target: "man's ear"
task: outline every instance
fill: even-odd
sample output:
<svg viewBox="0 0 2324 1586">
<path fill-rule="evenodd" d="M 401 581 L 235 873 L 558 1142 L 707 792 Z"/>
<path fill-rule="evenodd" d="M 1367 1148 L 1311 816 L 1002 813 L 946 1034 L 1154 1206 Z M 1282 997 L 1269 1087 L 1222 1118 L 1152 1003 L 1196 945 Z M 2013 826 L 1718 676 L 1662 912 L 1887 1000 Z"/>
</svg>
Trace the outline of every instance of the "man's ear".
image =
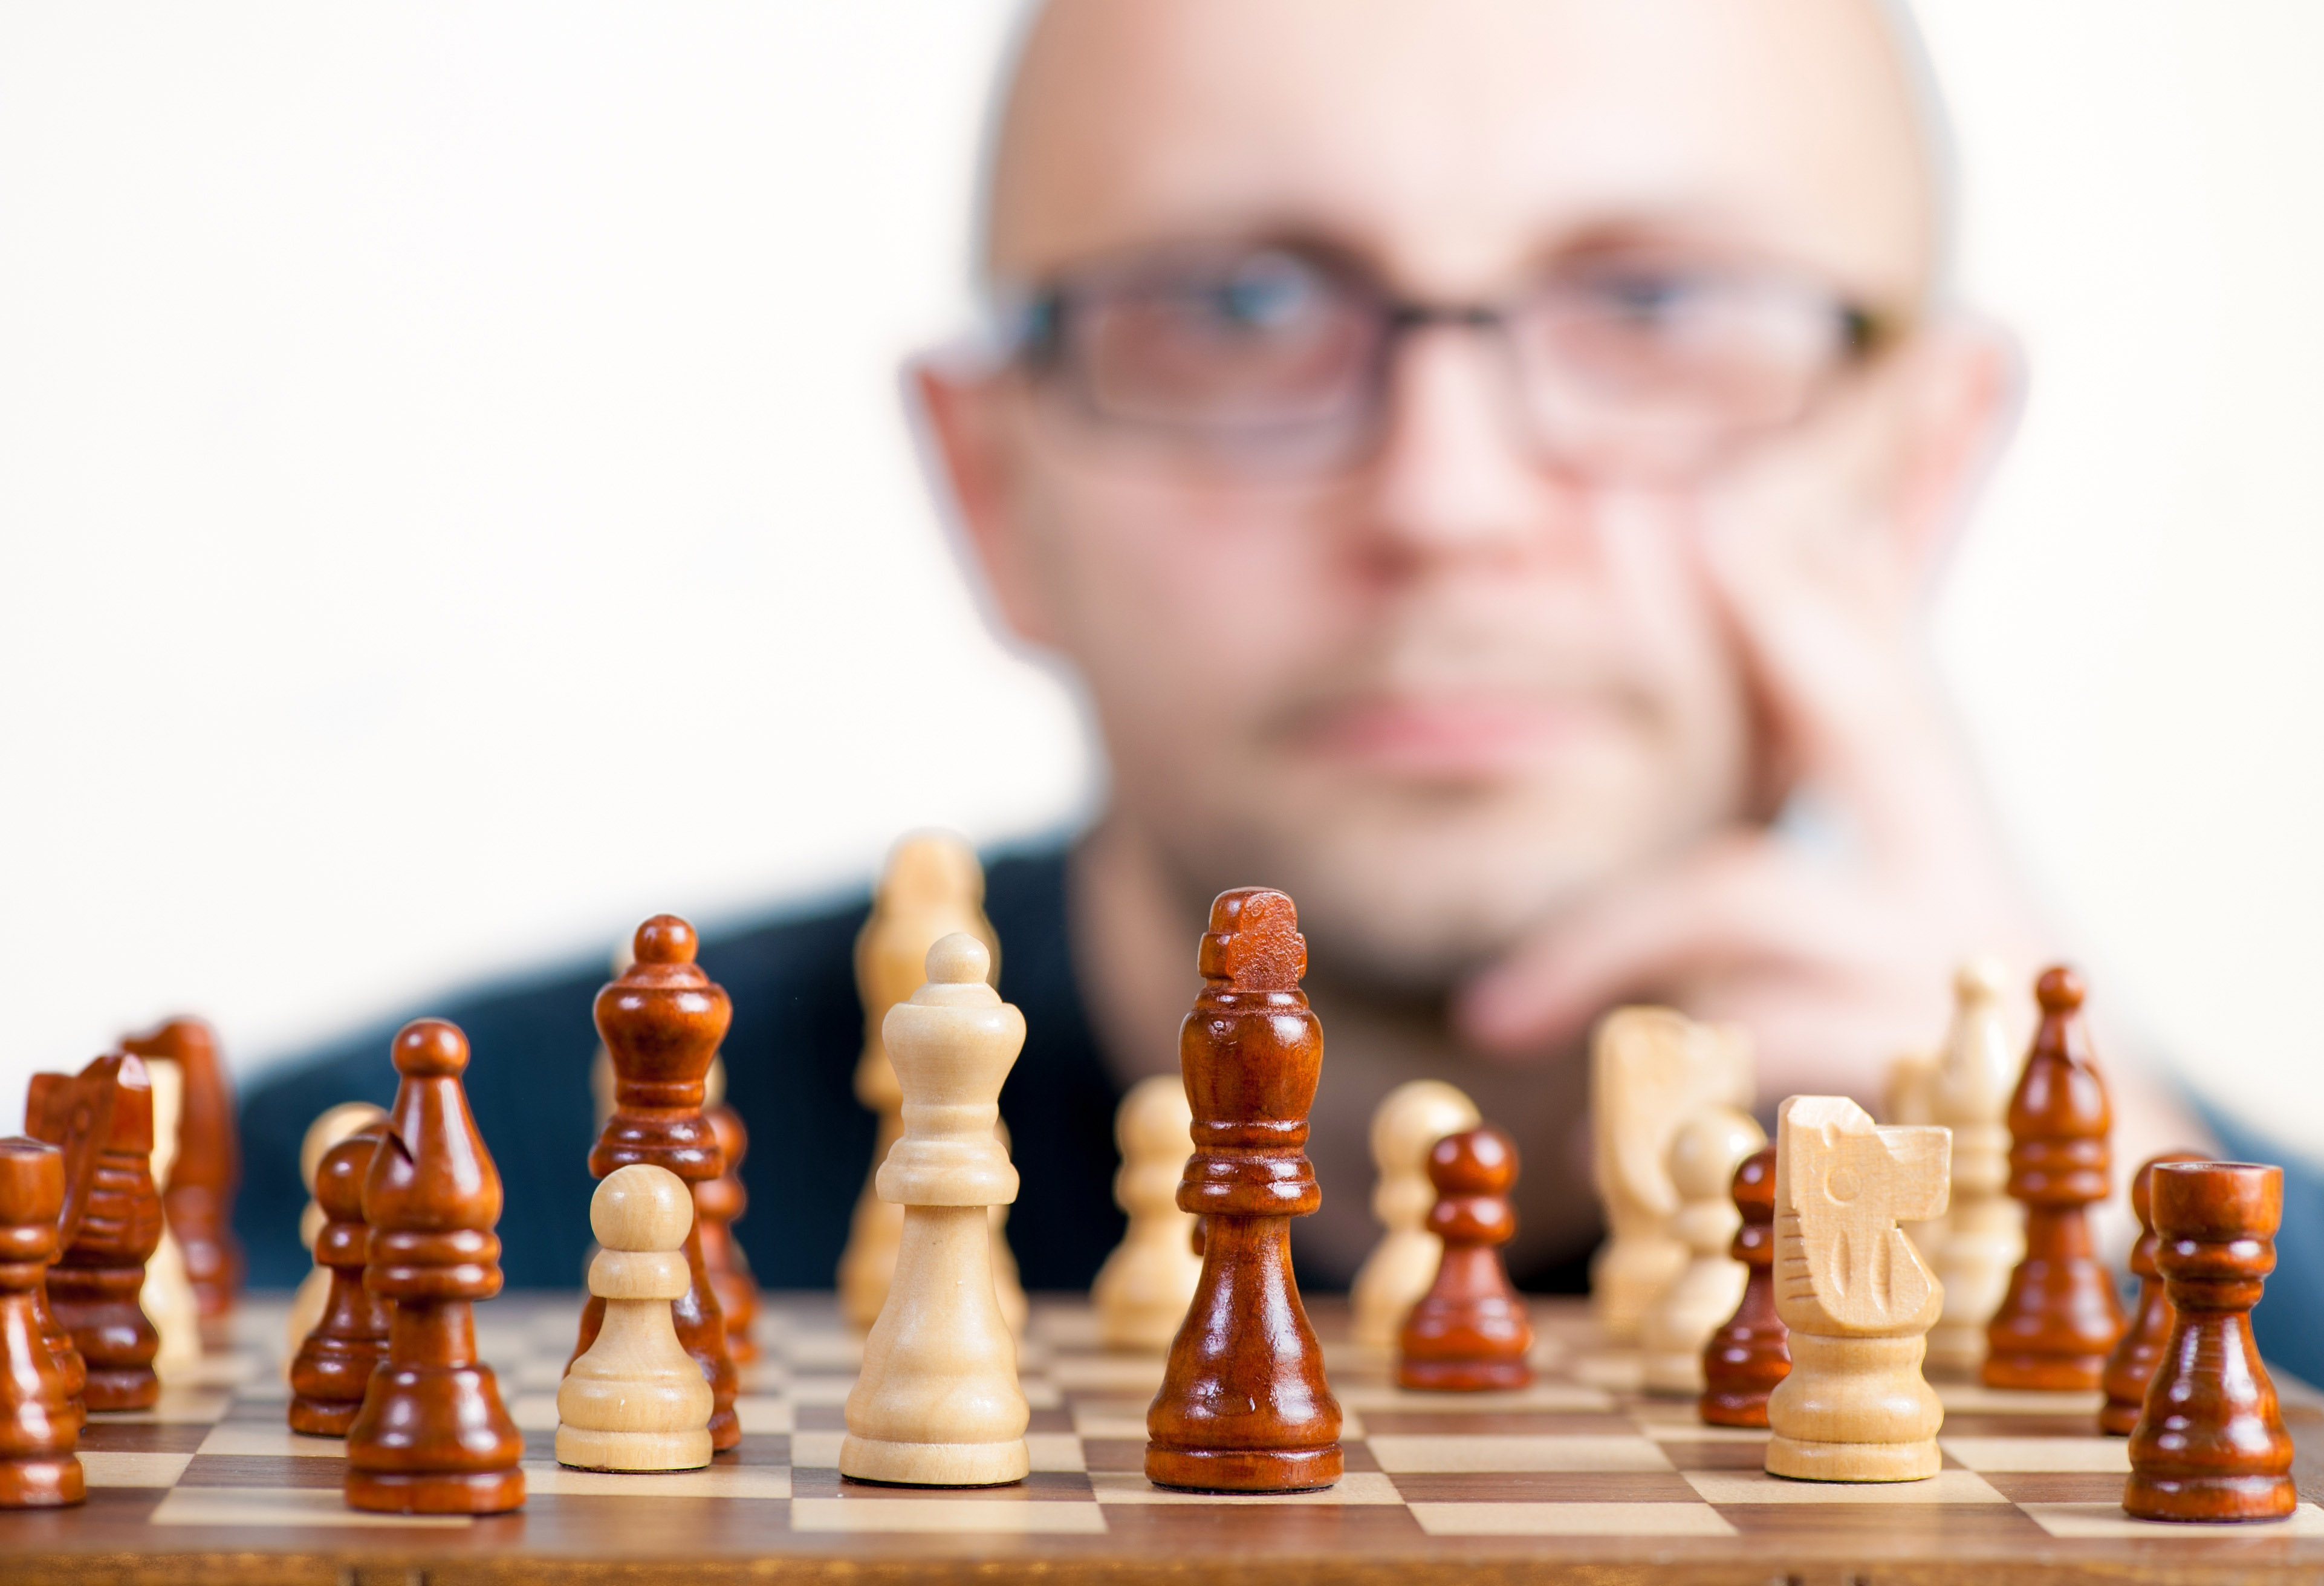
<svg viewBox="0 0 2324 1586">
<path fill-rule="evenodd" d="M 1980 488 L 2015 432 L 2023 404 L 2025 367 L 2015 338 L 2000 327 L 1971 317 L 1956 315 L 1928 327 L 1906 356 L 1904 423 L 1895 519 L 1904 540 L 1903 548 L 1922 587 L 1932 586 Z"/>
<path fill-rule="evenodd" d="M 1026 643 L 1050 650 L 1056 643 L 1035 573 L 1036 557 L 1026 521 L 1018 447 L 1022 443 L 1005 377 L 984 373 L 961 373 L 924 357 L 907 366 L 905 385 L 925 472 L 954 530 L 956 547 L 990 598 L 989 616 Z"/>
</svg>

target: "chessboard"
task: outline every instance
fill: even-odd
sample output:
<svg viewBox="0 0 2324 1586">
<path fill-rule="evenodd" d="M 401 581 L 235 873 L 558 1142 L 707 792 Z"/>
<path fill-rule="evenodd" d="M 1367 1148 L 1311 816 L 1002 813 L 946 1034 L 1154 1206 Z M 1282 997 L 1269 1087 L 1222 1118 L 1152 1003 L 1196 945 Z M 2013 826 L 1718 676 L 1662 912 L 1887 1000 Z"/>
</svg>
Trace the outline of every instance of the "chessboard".
<svg viewBox="0 0 2324 1586">
<path fill-rule="evenodd" d="M 1325 1297 L 1311 1307 L 1345 1418 L 1346 1477 L 1331 1490 L 1279 1498 L 1162 1490 L 1143 1477 L 1144 1414 L 1162 1372 L 1159 1358 L 1104 1352 L 1082 1301 L 1038 1298 L 1021 1354 L 1034 1473 L 1019 1486 L 957 1491 L 844 1482 L 835 1469 L 860 1349 L 828 1295 L 769 1296 L 760 1320 L 760 1359 L 742 1368 L 742 1446 L 696 1473 L 618 1475 L 564 1470 L 553 1462 L 554 1391 L 573 1342 L 578 1296 L 512 1294 L 476 1307 L 479 1342 L 527 1442 L 524 1509 L 497 1517 L 401 1517 L 355 1513 L 341 1502 L 342 1443 L 289 1433 L 281 1369 L 281 1304 L 254 1297 L 235 1316 L 237 1346 L 171 1385 L 152 1412 L 93 1415 L 80 1443 L 90 1496 L 78 1510 L 0 1513 L 0 1576 L 9 1581 L 512 1581 L 687 1582 L 803 1578 L 895 1581 L 1034 1576 L 1051 1582 L 1158 1579 L 1257 1581 L 1517 1580 L 1996 1582 L 2093 1574 L 2161 1581 L 2324 1577 L 2324 1400 L 2283 1384 L 2303 1502 L 2291 1520 L 2260 1526 L 2180 1526 L 2133 1521 L 2119 1509 L 2126 1443 L 2094 1433 L 2095 1395 L 2035 1395 L 1944 1384 L 1943 1471 L 1923 1482 L 1849 1487 L 1782 1480 L 1761 1472 L 1762 1433 L 1703 1426 L 1690 1402 L 1644 1396 L 1637 1356 L 1603 1346 L 1580 1302 L 1536 1301 L 1538 1380 L 1522 1391 L 1459 1395 L 1406 1392 L 1347 1341 L 1345 1305 Z"/>
</svg>

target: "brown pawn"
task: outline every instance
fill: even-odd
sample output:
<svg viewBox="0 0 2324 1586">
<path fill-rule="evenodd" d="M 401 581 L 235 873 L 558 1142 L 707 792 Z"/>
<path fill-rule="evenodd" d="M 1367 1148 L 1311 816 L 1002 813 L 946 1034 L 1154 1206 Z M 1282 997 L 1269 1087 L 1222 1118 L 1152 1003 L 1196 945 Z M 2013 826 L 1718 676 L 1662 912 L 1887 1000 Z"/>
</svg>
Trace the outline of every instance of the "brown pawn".
<svg viewBox="0 0 2324 1586">
<path fill-rule="evenodd" d="M 1333 1485 L 1343 1472 L 1340 1408 L 1326 1385 L 1323 1354 L 1299 1298 L 1289 1249 L 1288 1219 L 1315 1213 L 1322 1196 L 1305 1148 L 1321 1069 L 1323 1033 L 1298 983 L 1307 960 L 1292 899 L 1277 890 L 1254 888 L 1226 891 L 1214 900 L 1197 958 L 1205 983 L 1180 1031 L 1181 1071 L 1193 1113 L 1192 1147 L 1177 1194 L 1177 1206 L 1203 1218 L 1203 1266 L 1196 1296 L 1169 1351 L 1163 1384 L 1148 1411 L 1145 1474 L 1158 1485 L 1200 1490 L 1260 1492 L 1311 1490 Z"/>
<path fill-rule="evenodd" d="M 180 1017 L 122 1042 L 123 1049 L 143 1058 L 175 1061 L 183 1077 L 178 1148 L 166 1185 L 161 1186 L 168 1228 L 176 1237 L 203 1322 L 222 1324 L 243 1283 L 243 1256 L 230 1225 L 240 1168 L 234 1092 L 211 1028 L 201 1020 Z M 220 1332 L 215 1324 L 204 1332 Z"/>
<path fill-rule="evenodd" d="M 491 1514 L 514 1509 L 525 1500 L 521 1436 L 503 1406 L 493 1370 L 477 1360 L 472 1304 L 501 1292 L 500 1241 L 492 1231 L 503 1207 L 502 1182 L 469 1111 L 460 1078 L 470 1058 L 466 1037 L 448 1021 L 422 1019 L 402 1028 L 392 1046 L 399 1089 L 364 1180 L 361 1209 L 369 1231 L 364 1282 L 370 1294 L 392 1302 L 389 1347 L 347 1434 L 345 1497 L 352 1508 L 411 1514 Z"/>
<path fill-rule="evenodd" d="M 2131 1469 L 2122 1507 L 2135 1518 L 2190 1522 L 2266 1520 L 2289 1517 L 2299 1502 L 2292 1471 L 2294 1450 L 2248 1323 L 2275 1259 L 2273 1239 L 2282 1219 L 2282 1176 L 2280 1166 L 2211 1162 L 2170 1162 L 2153 1168 L 2151 1203 L 2158 1239 L 2156 1259 L 2175 1314 L 2173 1327 L 2128 1446 Z"/>
<path fill-rule="evenodd" d="M 722 1150 L 725 1168 L 718 1178 L 696 1182 L 692 1187 L 706 1270 L 723 1315 L 730 1357 L 738 1363 L 754 1360 L 758 1353 L 751 1331 L 758 1305 L 758 1290 L 746 1257 L 730 1229 L 743 1215 L 749 1201 L 739 1173 L 747 1149 L 747 1131 L 738 1112 L 723 1103 L 706 1111 Z"/>
<path fill-rule="evenodd" d="M 2085 994 L 2082 980 L 2069 967 L 2045 970 L 2036 984 L 2042 1019 L 2007 1114 L 2012 1137 L 2008 1193 L 2026 1206 L 2025 1252 L 1987 1329 L 1988 1352 L 1980 1375 L 1989 1387 L 2042 1390 L 2085 1390 L 2099 1388 L 2105 1366 L 2126 1325 L 2109 1273 L 2096 1257 L 2088 1219 L 2089 1207 L 2105 1198 L 2109 1185 L 2111 1108 L 2080 1012 Z"/>
<path fill-rule="evenodd" d="M 1527 1358 L 1534 1339 L 1529 1313 L 1507 1276 L 1500 1249 L 1517 1231 L 1508 1196 L 1519 1169 L 1517 1148 L 1504 1132 L 1489 1125 L 1443 1138 L 1431 1149 L 1426 1170 L 1438 1195 L 1426 1224 L 1443 1244 L 1439 1267 L 1430 1287 L 1409 1314 L 1399 1335 L 1398 1383 L 1407 1388 L 1466 1391 L 1522 1388 L 1533 1379 Z"/>
<path fill-rule="evenodd" d="M 357 1416 L 374 1369 L 387 1358 L 392 1308 L 387 1300 L 364 1287 L 370 1232 L 364 1220 L 363 1194 L 374 1156 L 386 1132 L 385 1124 L 374 1124 L 334 1146 L 322 1158 L 316 1175 L 313 1197 L 327 1218 L 313 1246 L 316 1263 L 332 1274 L 324 1312 L 301 1345 L 289 1373 L 294 1395 L 287 1412 L 290 1430 L 310 1435 L 344 1437 Z"/>
<path fill-rule="evenodd" d="M 81 1503 L 85 1497 L 85 1474 L 74 1452 L 83 1415 L 68 1391 L 64 1373 L 41 1339 L 34 1305 L 48 1263 L 58 1254 L 58 1227 L 66 1194 L 63 1154 L 51 1144 L 16 1137 L 0 1140 L 0 1509 L 56 1508 Z"/>
<path fill-rule="evenodd" d="M 144 1409 L 157 1402 L 161 1387 L 152 1366 L 161 1341 L 139 1303 L 146 1263 L 159 1246 L 163 1228 L 162 1207 L 152 1180 L 152 1093 L 143 1062 L 134 1055 L 110 1054 L 95 1060 L 78 1075 L 34 1074 L 26 1105 L 28 1133 L 65 1149 L 67 1197 L 59 1227 L 63 1251 L 48 1273 L 48 1302 L 54 1320 L 69 1336 L 84 1364 L 83 1403 L 88 1411 Z"/>
<path fill-rule="evenodd" d="M 692 1185 L 716 1179 L 724 1169 L 723 1151 L 703 1109 L 706 1077 L 732 1019 L 730 999 L 694 962 L 698 941 L 690 924 L 675 916 L 661 914 L 639 926 L 633 939 L 634 963 L 621 977 L 601 989 L 595 1004 L 595 1023 L 615 1073 L 614 1106 L 589 1157 L 590 1172 L 600 1178 L 635 1162 L 662 1166 Z M 692 1279 L 687 1294 L 672 1304 L 678 1340 L 702 1368 L 714 1394 L 709 1428 L 715 1451 L 734 1449 L 742 1434 L 733 1405 L 738 1385 L 723 1313 L 707 1275 L 698 1218 L 684 1242 Z M 597 1337 L 604 1313 L 604 1298 L 593 1296 L 584 1307 L 574 1359 L 586 1351 Z"/>
<path fill-rule="evenodd" d="M 1773 1277 L 1775 1148 L 1769 1145 L 1744 1160 L 1734 1174 L 1732 1194 L 1743 1221 L 1730 1246 L 1730 1255 L 1748 1268 L 1747 1286 L 1734 1316 L 1713 1334 L 1704 1349 L 1705 1391 L 1699 1401 L 1699 1416 L 1709 1425 L 1766 1429 L 1768 1396 L 1791 1372 L 1787 1327 L 1776 1312 Z"/>
<path fill-rule="evenodd" d="M 2143 1408 L 2146 1388 L 2167 1344 L 2173 1323 L 2172 1311 L 2154 1259 L 2158 1242 L 2151 1210 L 2151 1183 L 2153 1167 L 2163 1163 L 2206 1160 L 2200 1153 L 2174 1152 L 2157 1156 L 2140 1166 L 2131 1184 L 2130 1203 L 2142 1231 L 2129 1256 L 2129 1270 L 2141 1280 L 2137 1311 L 2106 1365 L 2102 1383 L 2107 1397 L 2098 1418 L 2101 1434 L 2127 1436 L 2135 1428 Z"/>
</svg>

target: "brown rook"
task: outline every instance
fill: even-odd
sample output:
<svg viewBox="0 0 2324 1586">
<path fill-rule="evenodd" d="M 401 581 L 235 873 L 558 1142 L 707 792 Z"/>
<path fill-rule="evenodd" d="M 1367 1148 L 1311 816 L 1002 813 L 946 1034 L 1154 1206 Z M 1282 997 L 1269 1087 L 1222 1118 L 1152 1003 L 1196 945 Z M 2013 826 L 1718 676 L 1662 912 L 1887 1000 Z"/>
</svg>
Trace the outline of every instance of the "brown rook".
<svg viewBox="0 0 2324 1586">
<path fill-rule="evenodd" d="M 314 1259 L 332 1274 L 324 1312 L 300 1347 L 290 1371 L 294 1396 L 287 1412 L 290 1430 L 309 1435 L 345 1436 L 359 1411 L 374 1369 L 387 1357 L 392 1306 L 364 1286 L 370 1234 L 363 1215 L 363 1194 L 376 1151 L 386 1133 L 385 1124 L 374 1124 L 334 1146 L 320 1160 L 314 1188 L 315 1200 L 327 1217 L 315 1242 Z"/>
<path fill-rule="evenodd" d="M 162 1196 L 167 1225 L 177 1240 L 202 1319 L 218 1323 L 226 1316 L 242 1285 L 244 1258 L 231 1230 L 232 1209 L 240 1167 L 234 1093 L 211 1028 L 201 1020 L 180 1017 L 122 1042 L 123 1049 L 143 1058 L 176 1061 L 183 1077 L 178 1148 Z"/>
<path fill-rule="evenodd" d="M 163 1228 L 162 1209 L 149 1171 L 153 1138 L 152 1093 L 143 1062 L 133 1055 L 111 1054 L 94 1060 L 78 1075 L 34 1074 L 26 1103 L 28 1133 L 64 1149 L 67 1200 L 59 1223 L 62 1252 L 48 1273 L 47 1299 L 54 1322 L 65 1331 L 83 1364 L 80 1397 L 88 1410 L 133 1410 L 151 1407 L 160 1397 L 160 1382 L 152 1369 L 160 1337 L 139 1304 L 146 1263 L 159 1246 Z"/>
<path fill-rule="evenodd" d="M 1734 1174 L 1732 1194 L 1742 1221 L 1729 1249 L 1731 1256 L 1748 1268 L 1747 1286 L 1734 1316 L 1712 1334 L 1704 1350 L 1705 1390 L 1699 1402 L 1700 1418 L 1711 1425 L 1758 1428 L 1767 1427 L 1767 1396 L 1791 1371 L 1787 1328 L 1776 1312 L 1773 1277 L 1775 1149 L 1771 1145 L 1746 1158 Z"/>
<path fill-rule="evenodd" d="M 1981 1375 L 1987 1387 L 2043 1390 L 2083 1390 L 2099 1388 L 2106 1362 L 2126 1326 L 2109 1274 L 2095 1255 L 2088 1218 L 2089 1206 L 2104 1199 L 2108 1188 L 2110 1105 L 2080 1012 L 2085 989 L 2077 973 L 2063 966 L 2045 970 L 2036 984 L 2042 1019 L 2007 1115 L 2011 1134 L 2009 1193 L 2026 1207 L 2025 1252 L 1987 1329 L 1988 1353 Z"/>
<path fill-rule="evenodd" d="M 2138 1518 L 2190 1522 L 2278 1519 L 2292 1515 L 2300 1496 L 2290 1472 L 2294 1451 L 2248 1323 L 2275 1260 L 2273 1240 L 2282 1220 L 2282 1173 L 2277 1166 L 2210 1162 L 2168 1162 L 2153 1168 L 2151 1195 L 2157 1238 L 2156 1259 L 2176 1318 L 2128 1447 L 2131 1467 L 2122 1507 Z"/>
<path fill-rule="evenodd" d="M 1341 1412 L 1326 1384 L 1322 1353 L 1299 1297 L 1288 1247 L 1288 1219 L 1317 1211 L 1321 1194 L 1304 1148 L 1321 1068 L 1323 1033 L 1298 984 L 1307 964 L 1292 899 L 1278 891 L 1257 888 L 1231 890 L 1215 899 L 1197 960 L 1205 983 L 1180 1031 L 1181 1068 L 1193 1115 L 1191 1152 L 1176 1203 L 1204 1219 L 1203 1265 L 1196 1296 L 1169 1351 L 1163 1384 L 1148 1413 L 1147 1477 L 1161 1485 L 1204 1491 L 1296 1491 L 1327 1488 L 1342 1476 Z"/>
<path fill-rule="evenodd" d="M 1517 1148 L 1504 1132 L 1489 1125 L 1445 1137 L 1432 1148 L 1426 1169 L 1438 1195 L 1426 1225 L 1443 1243 L 1439 1267 L 1428 1292 L 1416 1304 L 1399 1334 L 1398 1382 L 1408 1388 L 1471 1391 L 1524 1387 L 1531 1381 L 1532 1324 L 1525 1303 L 1508 1278 L 1499 1249 L 1516 1233 L 1516 1220 L 1508 1197 L 1519 1170 Z"/>
<path fill-rule="evenodd" d="M 465 1036 L 447 1021 L 422 1019 L 404 1027 L 392 1047 L 400 1087 L 364 1185 L 362 1210 L 370 1232 L 365 1286 L 393 1304 L 387 1360 L 375 1374 L 347 1435 L 345 1495 L 351 1508 L 371 1511 L 429 1514 L 490 1514 L 515 1508 L 524 1501 L 521 1437 L 502 1403 L 493 1371 L 477 1359 L 472 1306 L 501 1291 L 500 1241 L 492 1231 L 503 1205 L 502 1182 L 469 1112 L 460 1079 L 470 1057 Z"/>
<path fill-rule="evenodd" d="M 661 1166 L 696 1185 L 719 1178 L 725 1164 L 713 1124 L 704 1116 L 705 1080 L 733 1017 L 729 998 L 694 962 L 698 942 L 691 925 L 676 916 L 659 915 L 644 922 L 635 932 L 633 966 L 597 993 L 594 1018 L 615 1073 L 614 1106 L 589 1157 L 589 1170 L 597 1179 L 634 1162 Z M 672 1305 L 678 1341 L 701 1367 L 713 1391 L 712 1443 L 719 1452 L 735 1448 L 742 1434 L 733 1406 L 738 1379 L 727 1343 L 725 1322 L 706 1267 L 699 1218 L 684 1244 L 692 1280 L 687 1294 Z M 574 1359 L 589 1348 L 602 1326 L 605 1302 L 593 1296 L 584 1307 Z"/>
<path fill-rule="evenodd" d="M 2174 1323 L 2165 1286 L 2155 1263 L 2156 1237 L 2151 1209 L 2152 1170 L 2161 1163 L 2205 1160 L 2200 1153 L 2174 1152 L 2157 1156 L 2140 1166 L 2132 1182 L 2129 1202 L 2142 1231 L 2129 1256 L 2129 1269 L 2141 1281 L 2137 1310 L 2107 1364 L 2102 1380 L 2107 1400 L 2099 1411 L 2098 1425 L 2101 1434 L 2126 1436 L 2135 1429 L 2143 1408 L 2146 1388 L 2169 1339 Z"/>
<path fill-rule="evenodd" d="M 16 1136 L 0 1140 L 0 1509 L 67 1507 L 85 1500 L 85 1476 L 74 1452 L 83 1415 L 70 1397 L 63 1371 L 42 1341 L 34 1305 L 47 1266 L 58 1252 L 58 1227 L 65 1199 L 64 1158 L 58 1147 L 46 1143 Z"/>
</svg>

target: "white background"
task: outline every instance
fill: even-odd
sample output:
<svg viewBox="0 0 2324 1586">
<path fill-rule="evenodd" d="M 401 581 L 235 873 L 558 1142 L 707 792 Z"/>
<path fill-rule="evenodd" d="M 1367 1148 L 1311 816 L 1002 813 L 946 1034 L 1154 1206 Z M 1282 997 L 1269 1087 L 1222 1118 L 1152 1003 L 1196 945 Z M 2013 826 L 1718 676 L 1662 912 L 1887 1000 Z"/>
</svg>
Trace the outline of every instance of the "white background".
<svg viewBox="0 0 2324 1586">
<path fill-rule="evenodd" d="M 597 954 L 641 913 L 670 907 L 712 919 L 864 874 L 899 829 L 942 822 L 984 840 L 1056 827 L 1094 796 L 1070 695 L 987 635 L 926 495 L 895 396 L 899 358 L 964 323 L 967 209 L 985 82 L 1014 0 L 624 5 L 523 0 L 364 7 L 215 0 L 199 6 L 10 5 L 0 18 L 0 1129 L 14 1122 L 25 1073 L 79 1065 L 125 1027 L 183 1006 L 212 1016 L 243 1068 L 463 980 L 559 954 Z M 2324 353 L 2323 10 L 2308 0 L 1944 0 L 1926 19 L 1963 145 L 1965 294 L 2021 331 L 2034 375 L 2025 422 L 1937 611 L 1941 645 L 2026 864 L 2080 938 L 2102 994 L 2136 1010 L 2206 1093 L 2324 1152 L 2324 1071 L 2309 977 L 2324 954 L 2324 513 L 2316 505 Z"/>
</svg>

